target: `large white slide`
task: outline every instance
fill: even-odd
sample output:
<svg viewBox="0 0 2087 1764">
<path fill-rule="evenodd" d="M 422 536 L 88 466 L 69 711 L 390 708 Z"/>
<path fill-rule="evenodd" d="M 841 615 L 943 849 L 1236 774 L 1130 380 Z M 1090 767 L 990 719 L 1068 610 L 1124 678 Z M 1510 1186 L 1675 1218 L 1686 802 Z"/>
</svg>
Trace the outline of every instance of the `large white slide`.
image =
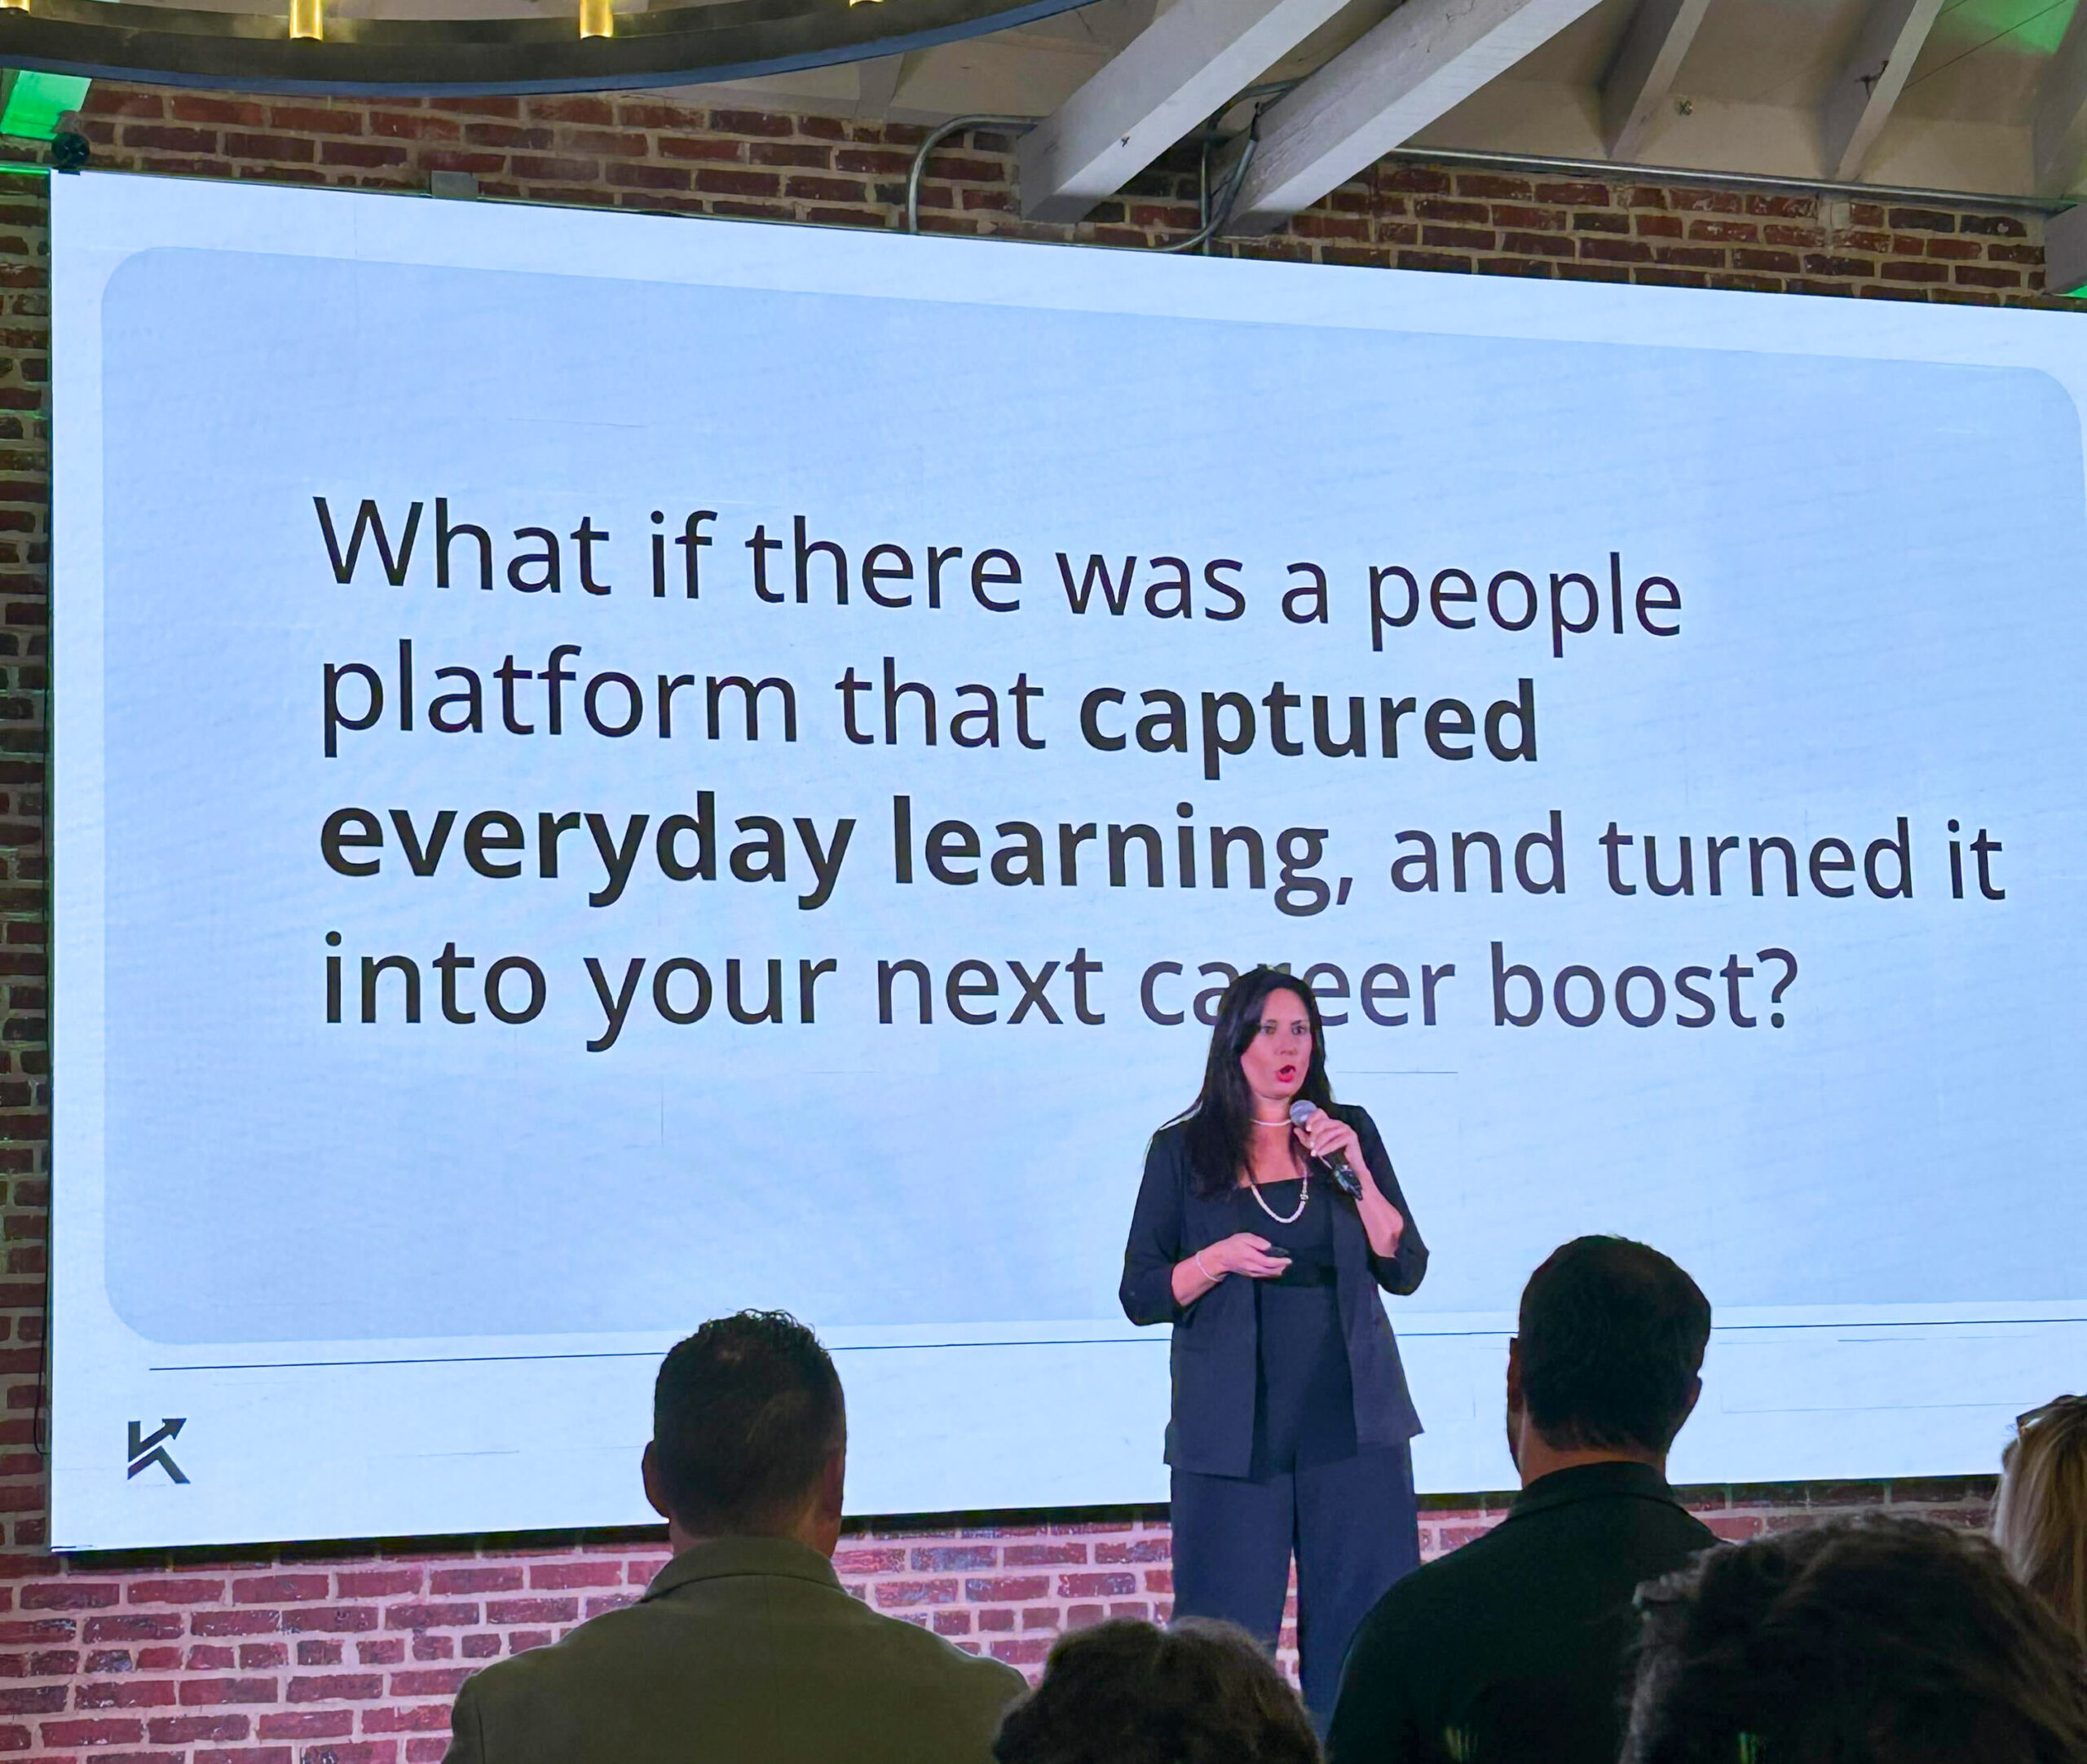
<svg viewBox="0 0 2087 1764">
<path fill-rule="evenodd" d="M 1166 1343 L 1118 1311 L 1121 1245 L 1148 1134 L 1193 1099 L 1216 992 L 1233 970 L 1283 962 L 1321 995 L 1336 1093 L 1373 1111 L 1434 1258 L 1424 1286 L 1392 1307 L 1424 1420 L 1423 1489 L 1499 1488 L 1502 1348 L 1528 1271 L 1569 1236 L 1617 1230 L 1673 1253 L 1718 1308 L 1704 1403 L 1674 1462 L 1681 1481 L 1962 1472 L 1992 1467 L 2014 1413 L 2073 1385 L 2087 1344 L 2087 1229 L 2081 1196 L 2083 487 L 2079 327 L 2049 315 L 1392 274 L 89 175 L 55 179 L 55 1543 L 68 1549 L 611 1524 L 646 1518 L 635 1474 L 658 1354 L 703 1318 L 749 1304 L 796 1311 L 837 1351 L 851 1400 L 851 1507 L 871 1513 L 1163 1500 Z"/>
</svg>

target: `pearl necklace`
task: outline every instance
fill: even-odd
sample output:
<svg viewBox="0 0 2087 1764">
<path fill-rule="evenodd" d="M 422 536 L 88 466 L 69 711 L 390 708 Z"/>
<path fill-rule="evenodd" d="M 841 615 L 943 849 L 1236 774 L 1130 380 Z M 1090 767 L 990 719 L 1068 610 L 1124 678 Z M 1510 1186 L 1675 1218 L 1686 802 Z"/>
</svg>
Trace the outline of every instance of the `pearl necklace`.
<svg viewBox="0 0 2087 1764">
<path fill-rule="evenodd" d="M 1286 1215 L 1277 1212 L 1261 1195 L 1259 1184 L 1250 1180 L 1249 1186 L 1257 1203 L 1270 1218 L 1283 1224 L 1293 1224 L 1300 1218 L 1309 1200 L 1309 1176 L 1308 1172 L 1304 1178 L 1299 1202 L 1295 1210 Z"/>
<path fill-rule="evenodd" d="M 1295 1209 L 1286 1215 L 1277 1212 L 1260 1193 L 1260 1184 L 1251 1180 L 1248 1184 L 1256 1202 L 1270 1218 L 1282 1224 L 1294 1224 L 1300 1218 L 1309 1200 L 1309 1175 L 1308 1171 L 1304 1178 L 1299 1202 Z M 1294 1124 L 1286 1118 L 1274 1121 L 1267 1121 L 1257 1117 L 1250 1117 L 1255 1125 L 1264 1127 L 1289 1127 Z"/>
</svg>

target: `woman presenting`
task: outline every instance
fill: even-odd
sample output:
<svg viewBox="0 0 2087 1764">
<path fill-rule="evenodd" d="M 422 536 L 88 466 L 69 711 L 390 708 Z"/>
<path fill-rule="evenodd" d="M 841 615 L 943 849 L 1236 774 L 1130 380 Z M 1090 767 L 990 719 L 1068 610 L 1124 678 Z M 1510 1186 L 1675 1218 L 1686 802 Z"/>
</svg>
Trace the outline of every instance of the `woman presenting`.
<svg viewBox="0 0 2087 1764">
<path fill-rule="evenodd" d="M 1421 1283 L 1427 1257 L 1375 1127 L 1364 1110 L 1333 1105 L 1317 1001 L 1287 973 L 1263 968 L 1238 977 L 1220 1002 L 1201 1091 L 1190 1109 L 1158 1131 L 1150 1144 L 1127 1246 L 1120 1302 L 1134 1324 L 1172 1323 L 1172 1410 L 1165 1458 L 1171 1466 L 1175 1612 L 1233 1620 L 1273 1647 L 1279 1631 L 1294 1542 L 1298 1571 L 1298 1635 L 1304 1701 L 1323 1732 L 1352 1634 L 1374 1602 L 1419 1559 L 1409 1440 L 1421 1431 L 1378 1289 L 1408 1294 Z M 1331 1168 L 1344 1156 L 1361 1188 L 1359 1200 L 1341 1192 Z M 1313 1105 L 1300 1126 L 1291 1119 L 1297 1102 Z"/>
</svg>

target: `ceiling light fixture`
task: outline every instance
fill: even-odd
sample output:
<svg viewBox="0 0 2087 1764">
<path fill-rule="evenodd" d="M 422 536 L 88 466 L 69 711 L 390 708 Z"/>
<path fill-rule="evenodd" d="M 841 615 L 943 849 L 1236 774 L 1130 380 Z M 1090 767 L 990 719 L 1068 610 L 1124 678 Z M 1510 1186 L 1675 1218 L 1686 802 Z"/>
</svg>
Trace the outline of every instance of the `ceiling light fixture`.
<svg viewBox="0 0 2087 1764">
<path fill-rule="evenodd" d="M 324 23 L 324 5 L 310 8 L 316 29 L 293 37 L 290 0 L 32 0 L 2 31 L 1 64 L 65 67 L 99 78 L 254 92 L 419 96 L 678 87 L 844 64 L 867 55 L 957 42 L 1078 8 L 1083 0 L 911 0 L 893 27 L 877 24 L 889 7 L 858 13 L 841 0 L 617 0 L 599 13 L 607 40 L 581 41 L 579 0 L 520 7 L 505 0 L 399 7 L 362 7 Z"/>
<path fill-rule="evenodd" d="M 29 71 L 10 71 L 0 75 L 0 135 L 48 141 L 55 138 L 60 119 L 84 104 L 90 82 L 82 77 Z M 27 11 L 26 5 L 9 5 L 9 9 Z"/>
</svg>

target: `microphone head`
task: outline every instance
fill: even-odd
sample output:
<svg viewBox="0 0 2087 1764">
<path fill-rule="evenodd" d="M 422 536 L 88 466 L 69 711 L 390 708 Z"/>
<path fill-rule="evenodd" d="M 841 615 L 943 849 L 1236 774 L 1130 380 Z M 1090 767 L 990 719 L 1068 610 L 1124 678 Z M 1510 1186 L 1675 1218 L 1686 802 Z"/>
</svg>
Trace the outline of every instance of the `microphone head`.
<svg viewBox="0 0 2087 1764">
<path fill-rule="evenodd" d="M 1289 1118 L 1293 1126 L 1300 1127 L 1308 1122 L 1317 1111 L 1316 1105 L 1299 1099 L 1293 1102 L 1289 1111 Z"/>
</svg>

